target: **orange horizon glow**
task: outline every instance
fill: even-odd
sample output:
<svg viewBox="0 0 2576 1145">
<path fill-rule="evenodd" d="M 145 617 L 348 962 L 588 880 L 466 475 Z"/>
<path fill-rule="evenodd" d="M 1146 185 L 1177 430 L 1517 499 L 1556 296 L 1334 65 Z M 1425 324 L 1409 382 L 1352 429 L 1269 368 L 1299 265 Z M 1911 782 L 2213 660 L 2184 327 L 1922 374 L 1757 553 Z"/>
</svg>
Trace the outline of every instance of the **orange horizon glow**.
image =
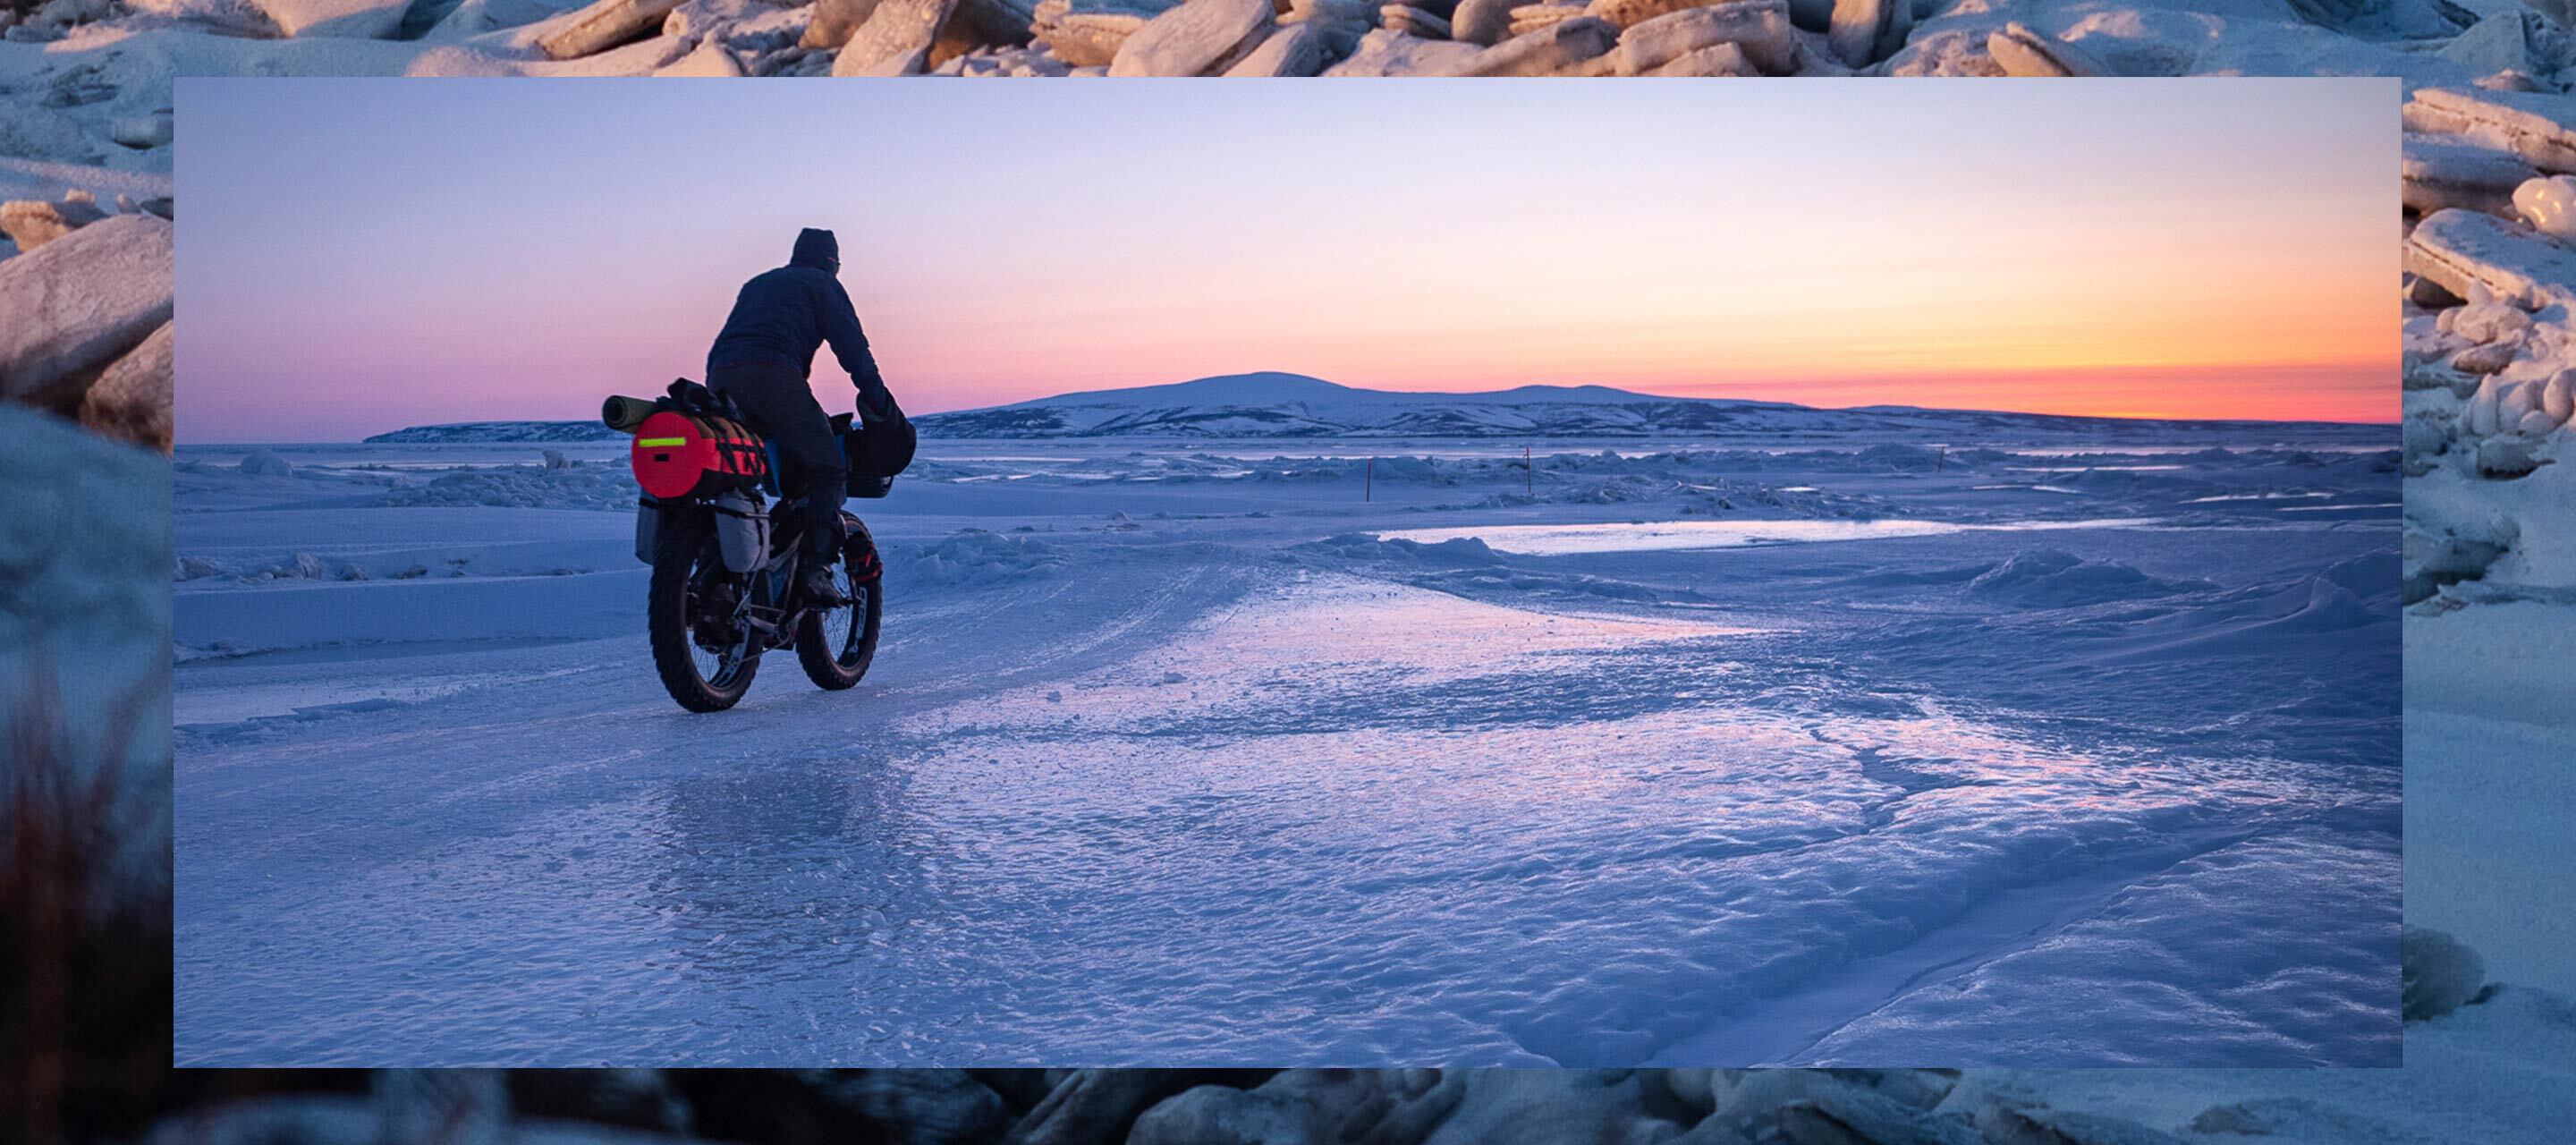
<svg viewBox="0 0 2576 1145">
<path fill-rule="evenodd" d="M 2208 81 L 2031 85 L 1557 85 L 1282 86 L 1237 85 L 1176 100 L 1156 85 L 1077 85 L 1035 96 L 1008 85 L 790 86 L 414 85 L 335 81 L 336 99 L 215 83 L 223 98 L 192 104 L 192 233 L 183 259 L 182 438 L 196 442 L 288 423 L 343 436 L 439 421 L 589 417 L 599 397 L 694 376 L 740 282 L 779 261 L 801 225 L 840 232 L 848 287 L 891 386 L 916 414 L 1272 369 L 1362 388 L 1445 393 L 1588 383 L 1669 396 L 2154 418 L 2397 421 L 2392 81 Z M 813 373 L 827 409 L 849 409 L 848 389 L 827 350 Z M 597 144 L 568 150 L 545 123 L 590 123 Z M 397 139 L 379 129 L 391 114 L 421 127 Z"/>
</svg>

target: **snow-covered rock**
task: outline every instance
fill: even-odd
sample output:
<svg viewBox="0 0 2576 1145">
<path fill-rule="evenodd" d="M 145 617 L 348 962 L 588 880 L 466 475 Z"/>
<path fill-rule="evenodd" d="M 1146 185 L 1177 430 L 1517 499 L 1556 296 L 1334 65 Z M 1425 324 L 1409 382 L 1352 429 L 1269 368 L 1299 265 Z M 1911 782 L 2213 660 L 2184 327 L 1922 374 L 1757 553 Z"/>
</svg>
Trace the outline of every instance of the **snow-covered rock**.
<svg viewBox="0 0 2576 1145">
<path fill-rule="evenodd" d="M 172 224 L 150 215 L 126 215 L 85 226 L 30 253 L 0 261 L 0 313 L 10 320 L 0 324 L 0 398 L 74 412 L 94 370 L 130 350 L 170 319 L 172 308 Z"/>
</svg>

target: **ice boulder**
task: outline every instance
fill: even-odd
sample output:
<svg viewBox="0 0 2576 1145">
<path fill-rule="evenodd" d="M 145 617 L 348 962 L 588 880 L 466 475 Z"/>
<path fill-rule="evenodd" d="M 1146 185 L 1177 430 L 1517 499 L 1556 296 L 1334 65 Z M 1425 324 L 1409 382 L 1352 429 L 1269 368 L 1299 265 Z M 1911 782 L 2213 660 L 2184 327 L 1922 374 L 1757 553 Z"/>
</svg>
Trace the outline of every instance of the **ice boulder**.
<svg viewBox="0 0 2576 1145">
<path fill-rule="evenodd" d="M 2110 70 L 2082 49 L 2069 42 L 2039 33 L 2016 20 L 1989 34 L 1986 43 L 1989 54 L 2008 76 L 2033 78 L 2098 77 L 2111 75 Z"/>
<path fill-rule="evenodd" d="M 1716 4 L 1685 9 L 1639 22 L 1622 33 L 1617 50 L 1621 73 L 1641 75 L 1654 72 L 1701 50 L 1731 44 L 1749 63 L 1767 73 L 1784 76 L 1795 72 L 1797 47 L 1792 32 L 1787 0 L 1726 0 Z"/>
<path fill-rule="evenodd" d="M 1275 12 L 1269 0 L 1191 0 L 1153 19 L 1124 41 L 1110 65 L 1111 76 L 1192 76 L 1221 73 L 1250 54 L 1274 28 Z"/>
<path fill-rule="evenodd" d="M 266 450 L 252 452 L 239 465 L 239 472 L 250 476 L 286 478 L 294 476 L 294 467 L 274 452 Z"/>
<path fill-rule="evenodd" d="M 1433 74 L 1452 76 L 1524 77 L 1563 74 L 1612 51 L 1621 30 L 1604 20 L 1586 15 L 1563 19 L 1456 60 Z"/>
<path fill-rule="evenodd" d="M 595 54 L 659 28 L 669 15 L 680 6 L 681 0 L 598 0 L 540 39 L 539 46 L 551 59 L 566 60 Z"/>
<path fill-rule="evenodd" d="M 2576 253 L 2527 227 L 2485 214 L 2455 208 L 2438 211 L 2419 222 L 2404 242 L 2404 268 L 2463 298 L 2471 298 L 2473 287 L 2483 288 L 2495 296 L 2533 308 L 2576 297 Z"/>
<path fill-rule="evenodd" d="M 927 67 L 931 51 L 942 29 L 956 10 L 958 0 L 882 0 L 842 48 L 834 62 L 831 74 L 838 77 L 885 77 L 921 74 Z"/>
<path fill-rule="evenodd" d="M 127 215 L 89 225 L 29 253 L 0 262 L 0 313 L 10 317 L 0 328 L 0 397 L 73 414 L 97 370 L 129 351 L 170 320 L 172 312 L 172 224 L 150 215 Z"/>
<path fill-rule="evenodd" d="M 1913 0 L 1834 0 L 1827 41 L 1834 55 L 1851 68 L 1860 68 L 1892 55 L 1903 46 L 1912 27 Z"/>
<path fill-rule="evenodd" d="M 257 7 L 289 37 L 305 36 L 374 39 L 391 37 L 400 27 L 410 0 L 255 0 Z"/>
<path fill-rule="evenodd" d="M 2560 175 L 2542 178 L 2532 178 L 2517 184 L 2510 194 L 2510 202 L 2515 211 L 2535 229 L 2563 243 L 2576 243 L 2576 177 Z"/>
<path fill-rule="evenodd" d="M 1224 74 L 1230 78 L 1306 77 L 1318 74 L 1328 63 L 1327 33 L 1311 21 L 1281 27 Z"/>
<path fill-rule="evenodd" d="M 2516 189 L 2535 176 L 2534 169 L 2511 151 L 2479 144 L 2462 137 L 2408 133 L 2401 136 L 2401 193 L 2404 206 L 2425 214 L 2453 207 L 2498 214 L 2515 203 Z"/>
<path fill-rule="evenodd" d="M 2421 1021 L 2444 1016 L 2475 1000 L 2485 982 L 2483 961 L 2476 952 L 2446 932 L 2427 928 L 2405 927 L 2401 939 L 2402 988 L 2401 1015 L 2405 1021 Z"/>
<path fill-rule="evenodd" d="M 135 349 L 112 363 L 85 394 L 77 414 L 81 423 L 97 433 L 170 452 L 173 443 L 174 393 L 174 324 L 164 323 Z"/>
<path fill-rule="evenodd" d="M 2576 172 L 2576 98 L 2550 94 L 2453 87 L 2419 88 L 2400 111 L 2407 131 L 2468 135 L 2495 146 L 2510 149 L 2542 171 Z"/>
</svg>

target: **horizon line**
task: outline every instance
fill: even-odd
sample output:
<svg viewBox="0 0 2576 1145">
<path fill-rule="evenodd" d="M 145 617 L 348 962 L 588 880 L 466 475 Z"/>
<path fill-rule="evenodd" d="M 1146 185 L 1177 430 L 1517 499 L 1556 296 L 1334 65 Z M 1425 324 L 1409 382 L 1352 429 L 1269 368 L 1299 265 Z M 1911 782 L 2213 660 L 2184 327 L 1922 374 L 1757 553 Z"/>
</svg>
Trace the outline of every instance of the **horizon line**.
<svg viewBox="0 0 2576 1145">
<path fill-rule="evenodd" d="M 1532 383 L 1487 390 L 1403 390 L 1349 384 L 1287 370 L 1256 370 L 1107 389 L 1085 389 L 1003 403 L 932 411 L 910 415 L 914 419 L 996 410 L 1084 395 L 1117 393 L 1268 374 L 1301 378 L 1355 392 L 1432 398 L 1485 396 L 1522 390 L 1600 389 L 1641 398 L 1679 402 L 1733 402 L 1837 412 L 1898 411 L 1968 414 L 2006 414 L 2015 416 L 2077 420 L 2295 426 L 2392 427 L 2403 423 L 2402 409 L 2384 419 L 2349 421 L 2336 419 L 2185 416 L 2127 413 L 2076 413 L 1981 407 L 1914 406 L 1880 402 L 1837 406 L 1758 398 L 1661 394 L 1598 383 Z M 401 425 L 368 435 L 459 425 L 514 423 L 575 424 L 598 421 L 597 417 L 503 416 Z M 364 439 L 317 438 L 302 440 L 179 440 L 175 445 L 218 446 L 364 443 Z M 1062 440 L 1083 440 L 1085 435 L 1063 435 Z M 1427 441 L 1440 435 L 1414 435 Z M 1334 438 L 1300 438 L 1304 440 L 1330 440 Z"/>
</svg>

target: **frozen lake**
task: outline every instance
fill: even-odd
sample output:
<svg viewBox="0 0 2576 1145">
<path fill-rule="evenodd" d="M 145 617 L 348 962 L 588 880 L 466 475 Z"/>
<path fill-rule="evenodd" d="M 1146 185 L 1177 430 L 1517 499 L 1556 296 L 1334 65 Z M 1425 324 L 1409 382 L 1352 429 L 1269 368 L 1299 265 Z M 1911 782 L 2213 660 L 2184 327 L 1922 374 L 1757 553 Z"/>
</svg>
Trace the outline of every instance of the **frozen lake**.
<svg viewBox="0 0 2576 1145">
<path fill-rule="evenodd" d="M 179 1062 L 188 1065 L 487 1060 L 733 1064 L 1745 1064 L 1758 1063 L 2394 1065 L 2398 847 L 2397 535 L 2394 455 L 2307 449 L 2042 459 L 2034 451 L 1639 449 L 1556 454 L 1327 457 L 1274 443 L 1171 452 L 985 446 L 929 451 L 887 501 L 857 503 L 888 554 L 887 642 L 857 691 L 825 695 L 778 667 L 730 714 L 687 716 L 660 693 L 645 653 L 621 454 L 573 449 L 582 466 L 545 473 L 533 447 L 301 447 L 292 478 L 240 475 L 234 449 L 179 457 L 178 695 Z"/>
</svg>

